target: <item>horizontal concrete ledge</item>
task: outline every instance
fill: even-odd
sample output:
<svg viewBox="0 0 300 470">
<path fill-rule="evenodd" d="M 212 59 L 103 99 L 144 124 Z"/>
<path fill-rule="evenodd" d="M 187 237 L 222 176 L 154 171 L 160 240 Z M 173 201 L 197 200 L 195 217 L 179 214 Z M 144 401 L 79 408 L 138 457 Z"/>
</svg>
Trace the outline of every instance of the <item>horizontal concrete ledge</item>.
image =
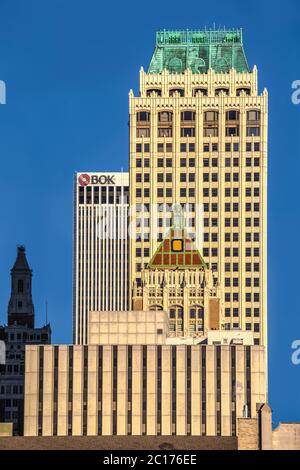
<svg viewBox="0 0 300 470">
<path fill-rule="evenodd" d="M 175 449 L 182 450 L 237 450 L 237 437 L 231 437 L 190 436 L 97 436 L 93 437 L 87 436 L 81 437 L 71 436 L 68 437 L 0 437 L 0 450 L 127 450 L 171 450 Z"/>
</svg>

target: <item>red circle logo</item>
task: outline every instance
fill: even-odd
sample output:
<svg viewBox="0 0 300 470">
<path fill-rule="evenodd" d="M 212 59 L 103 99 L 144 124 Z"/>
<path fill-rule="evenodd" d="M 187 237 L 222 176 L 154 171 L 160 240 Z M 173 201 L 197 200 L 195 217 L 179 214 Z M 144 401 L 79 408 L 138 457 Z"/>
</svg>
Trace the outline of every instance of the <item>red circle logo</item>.
<svg viewBox="0 0 300 470">
<path fill-rule="evenodd" d="M 81 174 L 78 179 L 79 185 L 82 186 L 87 186 L 90 182 L 90 176 L 87 174 Z"/>
</svg>

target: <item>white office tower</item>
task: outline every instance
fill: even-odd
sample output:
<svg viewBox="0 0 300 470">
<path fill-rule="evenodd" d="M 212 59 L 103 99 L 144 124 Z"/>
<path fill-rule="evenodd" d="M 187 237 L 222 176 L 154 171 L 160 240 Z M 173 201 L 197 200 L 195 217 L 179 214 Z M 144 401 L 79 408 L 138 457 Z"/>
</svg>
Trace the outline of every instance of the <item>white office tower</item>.
<svg viewBox="0 0 300 470">
<path fill-rule="evenodd" d="M 128 207 L 129 174 L 123 173 L 75 173 L 74 190 L 74 263 L 73 270 L 74 274 L 73 287 L 73 343 L 78 344 L 86 344 L 88 336 L 88 316 L 90 311 L 119 311 L 128 309 Z"/>
</svg>

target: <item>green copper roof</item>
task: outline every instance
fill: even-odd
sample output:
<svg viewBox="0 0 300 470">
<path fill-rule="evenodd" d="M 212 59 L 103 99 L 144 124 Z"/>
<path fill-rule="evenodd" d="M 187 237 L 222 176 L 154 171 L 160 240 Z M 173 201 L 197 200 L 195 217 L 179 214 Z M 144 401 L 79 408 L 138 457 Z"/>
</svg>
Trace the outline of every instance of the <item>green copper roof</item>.
<svg viewBox="0 0 300 470">
<path fill-rule="evenodd" d="M 156 45 L 148 70 L 148 74 L 161 73 L 163 69 L 167 69 L 170 73 L 183 73 L 187 69 L 191 69 L 192 73 L 206 73 L 210 68 L 218 72 L 228 72 L 232 68 L 239 72 L 248 72 L 249 70 L 246 57 L 244 52 L 241 29 L 234 30 L 170 31 L 160 31 L 156 33 Z"/>
</svg>

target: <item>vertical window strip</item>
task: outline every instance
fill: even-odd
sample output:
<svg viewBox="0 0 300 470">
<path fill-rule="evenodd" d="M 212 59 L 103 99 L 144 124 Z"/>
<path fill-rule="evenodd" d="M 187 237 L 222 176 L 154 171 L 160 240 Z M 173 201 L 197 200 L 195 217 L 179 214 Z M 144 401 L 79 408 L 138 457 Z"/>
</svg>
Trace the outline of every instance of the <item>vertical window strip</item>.
<svg viewBox="0 0 300 470">
<path fill-rule="evenodd" d="M 176 346 L 172 346 L 171 354 L 172 354 L 171 360 L 171 364 L 172 372 L 171 371 L 172 377 L 171 376 L 172 384 L 172 391 L 171 395 L 172 405 L 172 435 L 176 435 L 176 406 L 177 402 L 176 397 L 176 393 L 177 389 L 176 384 Z"/>
<path fill-rule="evenodd" d="M 57 437 L 57 433 L 58 409 L 58 373 L 59 353 L 59 348 L 58 346 L 54 346 L 54 375 L 53 379 L 54 387 L 54 393 L 53 414 L 53 435 Z"/>
<path fill-rule="evenodd" d="M 217 435 L 221 437 L 221 346 L 216 346 L 216 413 Z"/>
<path fill-rule="evenodd" d="M 201 395 L 202 401 L 201 406 L 202 414 L 202 418 L 201 422 L 202 426 L 202 435 L 206 435 L 206 347 L 202 345 L 201 350 Z"/>
<path fill-rule="evenodd" d="M 127 403 L 128 401 L 127 407 L 128 411 L 127 418 L 127 434 L 130 435 L 132 434 L 132 346 L 128 344 L 128 348 L 127 359 L 128 363 L 127 388 Z"/>
<path fill-rule="evenodd" d="M 84 356 L 83 359 L 84 365 L 83 363 L 84 368 L 83 377 L 83 427 L 82 431 L 84 436 L 87 435 L 87 419 L 88 399 L 88 346 L 85 345 L 83 349 Z"/>
<path fill-rule="evenodd" d="M 102 435 L 102 418 L 103 388 L 103 346 L 98 346 L 98 435 Z"/>
<path fill-rule="evenodd" d="M 246 395 L 247 415 L 250 419 L 251 417 L 251 350 L 250 346 L 246 346 Z"/>
<path fill-rule="evenodd" d="M 118 348 L 117 346 L 113 346 L 113 435 L 117 435 L 117 394 L 118 380 L 117 382 L 118 368 L 117 366 L 118 362 Z"/>
<path fill-rule="evenodd" d="M 73 414 L 73 346 L 69 346 L 68 350 L 69 354 L 69 366 L 68 371 L 69 369 L 68 386 L 68 435 L 71 436 L 72 434 Z"/>
<path fill-rule="evenodd" d="M 157 349 L 157 435 L 161 435 L 162 429 L 162 346 L 158 344 Z"/>
<path fill-rule="evenodd" d="M 186 410 L 187 422 L 187 435 L 191 435 L 191 409 L 192 405 L 191 396 L 191 379 L 192 381 L 191 372 L 191 346 L 187 346 L 186 351 L 186 400 L 187 406 Z"/>
<path fill-rule="evenodd" d="M 39 348 L 39 394 L 38 415 L 38 436 L 42 436 L 43 430 L 43 382 L 44 362 L 44 347 L 42 346 L 40 347 Z"/>
<path fill-rule="evenodd" d="M 235 345 L 230 347 L 230 351 L 231 359 L 230 357 L 231 365 L 231 434 L 236 437 L 236 349 Z"/>
<path fill-rule="evenodd" d="M 142 360 L 143 364 L 142 377 L 142 435 L 146 435 L 147 431 L 147 347 L 148 346 L 144 345 L 142 351 L 143 356 Z"/>
</svg>

